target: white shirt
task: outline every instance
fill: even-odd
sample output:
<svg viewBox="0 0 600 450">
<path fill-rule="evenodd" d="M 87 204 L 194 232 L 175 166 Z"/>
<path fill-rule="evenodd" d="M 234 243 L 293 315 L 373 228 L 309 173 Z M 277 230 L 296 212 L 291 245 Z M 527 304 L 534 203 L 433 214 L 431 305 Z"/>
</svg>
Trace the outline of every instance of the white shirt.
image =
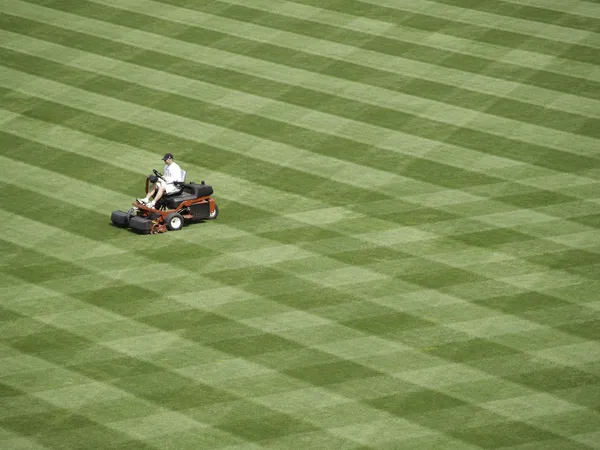
<svg viewBox="0 0 600 450">
<path fill-rule="evenodd" d="M 177 163 L 173 162 L 170 165 L 166 164 L 164 168 L 164 173 L 163 177 L 168 183 L 172 183 L 176 181 L 184 181 L 183 177 L 183 173 L 180 167 Z"/>
</svg>

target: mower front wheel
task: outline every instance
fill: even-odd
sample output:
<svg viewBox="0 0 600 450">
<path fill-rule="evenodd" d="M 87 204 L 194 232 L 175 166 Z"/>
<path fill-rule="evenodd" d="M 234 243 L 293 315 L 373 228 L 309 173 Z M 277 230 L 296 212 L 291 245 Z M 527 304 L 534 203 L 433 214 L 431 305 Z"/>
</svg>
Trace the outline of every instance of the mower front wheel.
<svg viewBox="0 0 600 450">
<path fill-rule="evenodd" d="M 181 230 L 184 224 L 184 220 L 182 216 L 178 213 L 174 212 L 167 215 L 165 219 L 165 224 L 168 230 L 171 231 L 176 231 Z"/>
<path fill-rule="evenodd" d="M 219 209 L 217 204 L 215 204 L 214 207 L 214 209 L 212 213 L 210 213 L 209 218 L 209 220 L 213 220 L 216 219 L 219 213 Z"/>
</svg>

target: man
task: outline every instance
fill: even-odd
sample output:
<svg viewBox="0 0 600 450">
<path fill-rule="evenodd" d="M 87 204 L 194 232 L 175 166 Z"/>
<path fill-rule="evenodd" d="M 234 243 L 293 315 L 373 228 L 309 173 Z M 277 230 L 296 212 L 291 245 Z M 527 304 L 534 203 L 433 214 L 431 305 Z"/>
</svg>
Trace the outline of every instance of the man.
<svg viewBox="0 0 600 450">
<path fill-rule="evenodd" d="M 149 187 L 146 197 L 142 199 L 137 199 L 138 202 L 145 204 L 150 207 L 154 207 L 156 203 L 160 200 L 165 193 L 168 195 L 179 191 L 181 189 L 173 183 L 185 181 L 183 172 L 178 164 L 174 162 L 172 153 L 166 153 L 162 159 L 165 163 L 163 174 L 163 179 L 159 178 L 155 181 L 151 178 L 152 183 Z M 153 197 L 152 202 L 150 199 Z"/>
</svg>

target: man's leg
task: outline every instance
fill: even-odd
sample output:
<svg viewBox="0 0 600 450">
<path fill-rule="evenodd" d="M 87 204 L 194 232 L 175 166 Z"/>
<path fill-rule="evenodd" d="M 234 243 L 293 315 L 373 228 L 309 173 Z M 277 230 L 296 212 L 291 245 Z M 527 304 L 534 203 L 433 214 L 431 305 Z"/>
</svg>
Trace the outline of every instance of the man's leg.
<svg viewBox="0 0 600 450">
<path fill-rule="evenodd" d="M 157 187 L 157 185 L 153 184 L 151 184 L 148 189 L 148 192 L 145 198 L 137 198 L 138 202 L 146 204 L 147 203 L 149 203 L 151 198 L 156 195 Z"/>
<path fill-rule="evenodd" d="M 165 189 L 163 185 L 160 185 L 157 190 L 152 201 L 149 205 L 150 206 L 154 207 L 155 204 L 160 200 L 163 195 L 165 191 Z"/>
</svg>

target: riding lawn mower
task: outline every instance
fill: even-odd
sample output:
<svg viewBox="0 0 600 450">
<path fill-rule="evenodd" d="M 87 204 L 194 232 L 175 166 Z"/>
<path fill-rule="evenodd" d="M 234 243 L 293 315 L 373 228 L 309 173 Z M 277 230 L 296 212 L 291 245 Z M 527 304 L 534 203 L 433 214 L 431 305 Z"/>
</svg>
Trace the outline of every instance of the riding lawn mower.
<svg viewBox="0 0 600 450">
<path fill-rule="evenodd" d="M 188 183 L 184 181 L 172 183 L 180 190 L 169 195 L 166 194 L 153 206 L 137 201 L 133 203 L 133 207 L 126 212 L 119 210 L 111 212 L 111 221 L 116 227 L 129 228 L 141 234 L 153 234 L 181 230 L 186 222 L 198 222 L 216 219 L 219 213 L 218 205 L 212 197 L 213 189 L 210 185 L 206 185 L 204 181 L 199 184 L 192 182 Z M 163 176 L 157 170 L 153 170 L 154 175 L 149 175 L 146 179 L 146 193 L 148 193 L 150 183 L 154 183 Z"/>
</svg>

